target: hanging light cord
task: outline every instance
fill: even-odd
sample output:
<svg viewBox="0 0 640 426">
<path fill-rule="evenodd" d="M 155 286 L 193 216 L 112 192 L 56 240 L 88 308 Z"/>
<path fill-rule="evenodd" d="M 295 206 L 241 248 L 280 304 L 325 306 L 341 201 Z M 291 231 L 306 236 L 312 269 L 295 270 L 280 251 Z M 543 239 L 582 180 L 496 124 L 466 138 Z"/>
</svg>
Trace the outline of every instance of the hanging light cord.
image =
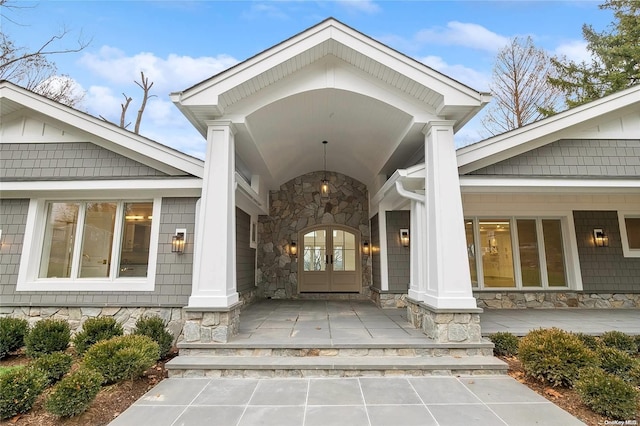
<svg viewBox="0 0 640 426">
<path fill-rule="evenodd" d="M 327 180 L 327 175 L 326 158 L 326 147 L 328 143 L 327 141 L 323 141 L 324 151 L 324 180 Z"/>
</svg>

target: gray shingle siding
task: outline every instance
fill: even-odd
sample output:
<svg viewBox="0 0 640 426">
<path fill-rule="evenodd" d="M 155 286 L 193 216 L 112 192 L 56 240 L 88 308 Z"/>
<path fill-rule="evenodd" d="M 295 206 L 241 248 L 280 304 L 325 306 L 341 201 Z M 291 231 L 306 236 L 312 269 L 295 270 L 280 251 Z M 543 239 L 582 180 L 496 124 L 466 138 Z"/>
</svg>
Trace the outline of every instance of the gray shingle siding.
<svg viewBox="0 0 640 426">
<path fill-rule="evenodd" d="M 573 213 L 584 292 L 605 293 L 640 293 L 640 258 L 625 258 L 623 254 L 617 211 L 574 211 Z M 593 247 L 593 228 L 602 228 L 609 237 L 609 247 Z"/>
<path fill-rule="evenodd" d="M 381 276 L 380 255 L 380 251 L 373 248 L 380 248 L 380 239 L 378 219 L 378 214 L 377 214 L 371 218 L 370 223 L 371 240 L 370 245 L 370 252 L 372 268 L 372 287 L 376 289 L 381 290 Z"/>
<path fill-rule="evenodd" d="M 20 143 L 0 144 L 0 180 L 63 180 L 71 178 L 96 179 L 132 177 L 166 176 L 166 174 L 128 158 L 88 142 L 77 143 L 36 143 L 26 144 Z"/>
<path fill-rule="evenodd" d="M 386 211 L 387 242 L 387 248 L 389 292 L 407 292 L 410 279 L 410 249 L 402 246 L 400 241 L 399 232 L 400 228 L 409 228 L 410 224 L 410 211 L 406 210 L 402 211 Z"/>
<path fill-rule="evenodd" d="M 155 290 L 148 292 L 32 292 L 15 292 L 29 200 L 0 200 L 0 227 L 3 231 L 3 239 L 5 243 L 2 248 L 0 259 L 0 305 L 38 306 L 186 306 L 191 294 L 194 232 L 195 228 L 195 214 L 196 198 L 163 198 L 161 212 Z M 187 242 L 184 255 L 171 254 L 171 238 L 177 228 L 187 228 Z"/>
<path fill-rule="evenodd" d="M 560 140 L 468 174 L 473 175 L 545 176 L 580 177 L 635 177 L 640 176 L 640 140 Z"/>
<path fill-rule="evenodd" d="M 243 292 L 252 290 L 255 286 L 256 254 L 256 249 L 250 247 L 250 235 L 251 219 L 249 215 L 240 209 L 236 207 L 236 279 L 238 292 Z"/>
</svg>

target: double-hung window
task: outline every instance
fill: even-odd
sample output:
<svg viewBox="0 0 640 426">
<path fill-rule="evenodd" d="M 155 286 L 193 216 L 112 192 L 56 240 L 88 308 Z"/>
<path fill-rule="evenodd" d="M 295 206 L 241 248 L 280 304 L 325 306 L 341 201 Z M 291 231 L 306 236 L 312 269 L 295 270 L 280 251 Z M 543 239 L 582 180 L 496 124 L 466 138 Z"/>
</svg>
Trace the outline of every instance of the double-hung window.
<svg viewBox="0 0 640 426">
<path fill-rule="evenodd" d="M 465 219 L 468 258 L 473 286 L 485 289 L 515 288 L 520 289 L 551 288 L 567 288 L 568 284 L 565 260 L 562 224 L 560 219 L 550 218 L 530 218 L 497 217 L 493 218 L 471 218 Z"/>
<path fill-rule="evenodd" d="M 19 278 L 18 290 L 72 290 L 76 291 L 143 290 L 152 290 L 158 239 L 158 220 L 160 200 L 144 200 L 35 201 L 35 215 L 34 232 L 29 245 L 29 264 L 24 275 Z"/>
</svg>

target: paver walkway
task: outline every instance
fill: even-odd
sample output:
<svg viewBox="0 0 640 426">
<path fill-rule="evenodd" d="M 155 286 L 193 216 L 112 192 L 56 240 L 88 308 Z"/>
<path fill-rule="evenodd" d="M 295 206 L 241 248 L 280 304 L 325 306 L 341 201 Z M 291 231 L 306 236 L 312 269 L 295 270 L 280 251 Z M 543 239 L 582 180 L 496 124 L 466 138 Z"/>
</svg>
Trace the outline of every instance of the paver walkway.
<svg viewBox="0 0 640 426">
<path fill-rule="evenodd" d="M 162 426 L 211 426 L 247 426 L 262 425 L 285 426 L 419 426 L 439 425 L 462 426 L 531 425 L 562 426 L 583 425 L 580 421 L 510 377 L 504 376 L 485 376 L 452 377 L 442 377 L 265 379 L 218 379 L 195 378 L 166 379 L 144 396 L 113 422 L 111 426 L 145 425 Z"/>
</svg>

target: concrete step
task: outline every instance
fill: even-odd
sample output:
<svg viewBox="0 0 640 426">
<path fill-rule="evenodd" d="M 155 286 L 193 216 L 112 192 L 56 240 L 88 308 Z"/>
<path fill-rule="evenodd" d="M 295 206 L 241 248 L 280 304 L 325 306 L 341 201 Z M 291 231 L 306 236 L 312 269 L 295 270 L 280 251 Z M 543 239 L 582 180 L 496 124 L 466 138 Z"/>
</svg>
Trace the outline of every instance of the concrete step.
<svg viewBox="0 0 640 426">
<path fill-rule="evenodd" d="M 406 356 L 396 357 L 354 356 L 350 357 L 320 356 L 292 357 L 270 356 L 239 356 L 235 357 L 223 356 L 189 356 L 181 355 L 168 362 L 166 366 L 170 377 L 325 377 L 394 376 L 403 375 L 412 376 L 437 375 L 506 374 L 507 364 L 492 356 L 454 357 L 450 356 L 434 357 Z"/>
<path fill-rule="evenodd" d="M 430 341 L 407 343 L 335 343 L 258 343 L 254 342 L 248 343 L 239 342 L 229 343 L 179 343 L 180 356 L 198 356 L 261 357 L 269 356 L 276 357 L 304 357 L 313 356 L 336 357 L 350 356 L 367 357 L 383 357 L 387 356 L 398 357 L 433 357 L 450 356 L 455 357 L 492 356 L 494 344 L 487 340 L 481 343 L 468 344 L 460 343 L 435 343 Z"/>
</svg>

